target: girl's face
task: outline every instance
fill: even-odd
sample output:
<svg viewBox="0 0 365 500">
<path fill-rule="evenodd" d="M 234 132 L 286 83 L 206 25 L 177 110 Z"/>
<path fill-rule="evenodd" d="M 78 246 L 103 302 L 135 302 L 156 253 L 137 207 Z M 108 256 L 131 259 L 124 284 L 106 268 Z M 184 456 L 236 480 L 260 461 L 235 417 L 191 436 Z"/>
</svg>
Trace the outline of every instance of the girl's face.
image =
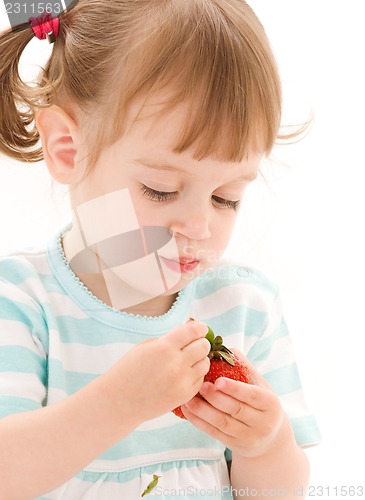
<svg viewBox="0 0 365 500">
<path fill-rule="evenodd" d="M 181 271 L 181 279 L 167 295 L 175 293 L 193 279 L 200 275 L 217 262 L 228 245 L 244 191 L 257 176 L 262 155 L 255 153 L 250 155 L 240 163 L 221 162 L 215 157 L 209 157 L 199 161 L 193 158 L 193 151 L 187 151 L 181 154 L 171 152 L 187 113 L 182 106 L 157 119 L 150 111 L 150 106 L 142 109 L 144 114 L 135 122 L 123 138 L 103 151 L 95 168 L 81 184 L 74 186 L 71 192 L 72 204 L 76 206 L 97 197 L 117 190 L 128 189 L 140 226 L 164 226 L 174 234 L 179 255 L 179 263 L 166 257 L 165 264 Z"/>
</svg>

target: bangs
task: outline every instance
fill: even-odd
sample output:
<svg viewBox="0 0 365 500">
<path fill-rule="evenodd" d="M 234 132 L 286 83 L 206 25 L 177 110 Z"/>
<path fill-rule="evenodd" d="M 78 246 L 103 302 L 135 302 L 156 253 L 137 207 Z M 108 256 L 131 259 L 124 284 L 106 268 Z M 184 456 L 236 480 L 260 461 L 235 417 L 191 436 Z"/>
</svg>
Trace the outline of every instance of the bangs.
<svg viewBox="0 0 365 500">
<path fill-rule="evenodd" d="M 157 116 L 169 112 L 183 102 L 188 106 L 187 118 L 184 129 L 173 151 L 179 154 L 194 146 L 196 160 L 215 154 L 223 161 L 240 162 L 252 150 L 268 155 L 271 151 L 277 138 L 281 119 L 281 86 L 276 64 L 264 30 L 254 13 L 242 0 L 227 2 L 223 0 L 179 1 L 155 1 L 153 9 L 148 1 L 145 12 L 141 11 L 135 33 L 139 33 L 138 39 L 128 41 L 128 47 L 115 54 L 109 77 L 110 84 L 104 96 L 105 110 L 100 126 L 90 131 L 94 145 L 110 145 L 122 137 L 125 132 L 129 105 L 138 97 L 147 103 L 150 97 L 166 91 L 166 98 Z"/>
</svg>

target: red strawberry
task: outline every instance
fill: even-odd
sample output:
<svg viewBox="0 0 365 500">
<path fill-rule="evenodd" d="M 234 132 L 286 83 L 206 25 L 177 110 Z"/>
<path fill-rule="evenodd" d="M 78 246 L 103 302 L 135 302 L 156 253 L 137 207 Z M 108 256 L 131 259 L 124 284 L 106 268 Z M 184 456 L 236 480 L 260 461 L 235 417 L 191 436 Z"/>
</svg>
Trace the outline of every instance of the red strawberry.
<svg viewBox="0 0 365 500">
<path fill-rule="evenodd" d="M 213 383 L 220 377 L 225 377 L 246 383 L 252 384 L 249 370 L 238 357 L 223 345 L 223 340 L 221 336 L 215 337 L 213 332 L 208 326 L 209 330 L 206 337 L 211 344 L 211 349 L 208 355 L 210 362 L 210 368 L 208 372 L 204 377 L 204 381 Z M 180 406 L 171 411 L 176 415 L 181 418 L 185 419 Z M 201 397 L 199 393 L 197 395 Z"/>
</svg>

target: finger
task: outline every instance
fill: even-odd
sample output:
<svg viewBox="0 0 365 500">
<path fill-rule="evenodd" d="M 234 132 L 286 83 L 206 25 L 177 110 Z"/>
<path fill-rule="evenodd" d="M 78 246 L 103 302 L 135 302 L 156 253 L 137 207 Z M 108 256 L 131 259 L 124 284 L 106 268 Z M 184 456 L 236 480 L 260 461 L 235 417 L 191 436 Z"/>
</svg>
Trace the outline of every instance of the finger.
<svg viewBox="0 0 365 500">
<path fill-rule="evenodd" d="M 276 398 L 272 391 L 258 385 L 249 384 L 223 377 L 217 379 L 214 385 L 218 390 L 247 405 L 257 410 L 264 411 L 272 407 L 274 397 Z"/>
<path fill-rule="evenodd" d="M 189 321 L 189 322 L 179 326 L 175 328 L 162 337 L 161 340 L 168 342 L 172 344 L 176 347 L 180 349 L 184 348 L 194 341 L 204 337 L 208 332 L 208 326 L 203 323 L 199 321 Z"/>
<path fill-rule="evenodd" d="M 192 368 L 194 372 L 195 377 L 194 386 L 196 386 L 196 392 L 198 392 L 204 381 L 204 376 L 208 373 L 210 366 L 210 361 L 208 357 L 204 357 L 204 358 L 195 364 Z"/>
<path fill-rule="evenodd" d="M 235 419 L 240 421 L 251 427 L 261 419 L 262 411 L 252 407 L 233 397 L 222 392 L 216 388 L 214 384 L 209 383 L 205 383 L 200 387 L 199 392 L 204 398 L 207 401 L 215 408 L 229 415 Z"/>
<path fill-rule="evenodd" d="M 182 349 L 182 351 L 187 360 L 187 362 L 190 366 L 194 366 L 198 362 L 206 358 L 209 363 L 209 359 L 207 357 L 210 350 L 210 342 L 204 337 L 196 340 L 191 343 L 187 346 Z"/>
<path fill-rule="evenodd" d="M 182 409 L 185 414 L 186 409 L 190 412 L 189 416 L 189 420 L 196 425 L 197 419 L 200 420 L 199 424 L 200 428 L 206 432 L 209 431 L 210 435 L 219 433 L 221 436 L 225 435 L 227 437 L 233 438 L 240 435 L 249 428 L 246 424 L 235 419 L 229 415 L 216 409 L 206 401 L 198 397 L 195 397 L 183 405 Z M 204 425 L 204 429 L 200 427 Z M 192 413 L 194 417 L 191 416 Z"/>
<path fill-rule="evenodd" d="M 249 369 L 251 377 L 253 384 L 272 389 L 271 388 L 271 387 L 264 377 L 261 374 L 252 364 L 248 359 L 242 352 L 235 348 L 230 348 L 230 349 L 244 364 Z"/>
<path fill-rule="evenodd" d="M 201 418 L 190 410 L 186 405 L 182 405 L 181 408 L 182 412 L 188 421 L 201 431 L 207 434 L 213 438 L 220 441 L 230 448 L 233 448 L 236 441 L 235 437 L 228 436 L 219 429 L 215 427 L 209 422 Z"/>
</svg>

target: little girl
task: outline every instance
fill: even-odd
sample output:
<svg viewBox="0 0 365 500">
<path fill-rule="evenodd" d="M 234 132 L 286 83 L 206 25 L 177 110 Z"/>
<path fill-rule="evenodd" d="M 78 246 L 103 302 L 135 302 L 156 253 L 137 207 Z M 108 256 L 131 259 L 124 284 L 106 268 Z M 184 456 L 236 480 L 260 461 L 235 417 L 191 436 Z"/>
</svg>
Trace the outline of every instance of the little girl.
<svg viewBox="0 0 365 500">
<path fill-rule="evenodd" d="M 257 176 L 261 159 L 270 154 L 278 134 L 281 115 L 281 89 L 275 62 L 262 25 L 244 0 L 80 0 L 57 17 L 42 15 L 3 33 L 0 38 L 1 83 L 0 148 L 3 153 L 28 163 L 44 159 L 53 180 L 68 185 L 73 216 L 69 224 L 52 238 L 46 248 L 23 251 L 0 258 L 0 498 L 5 500 L 30 499 L 116 499 L 135 500 L 143 494 L 162 498 L 225 499 L 262 496 L 296 498 L 309 484 L 309 465 L 302 447 L 318 442 L 317 424 L 306 407 L 286 326 L 280 311 L 277 287 L 257 270 L 220 259 L 230 238 L 245 189 Z M 209 368 L 207 325 L 222 337 L 251 370 L 253 385 L 222 378 L 214 384 L 202 382 Z M 38 81 L 29 87 L 20 80 L 17 66 L 23 51 L 34 35 L 54 43 L 52 54 Z M 181 404 L 186 421 L 170 411 Z"/>
</svg>

